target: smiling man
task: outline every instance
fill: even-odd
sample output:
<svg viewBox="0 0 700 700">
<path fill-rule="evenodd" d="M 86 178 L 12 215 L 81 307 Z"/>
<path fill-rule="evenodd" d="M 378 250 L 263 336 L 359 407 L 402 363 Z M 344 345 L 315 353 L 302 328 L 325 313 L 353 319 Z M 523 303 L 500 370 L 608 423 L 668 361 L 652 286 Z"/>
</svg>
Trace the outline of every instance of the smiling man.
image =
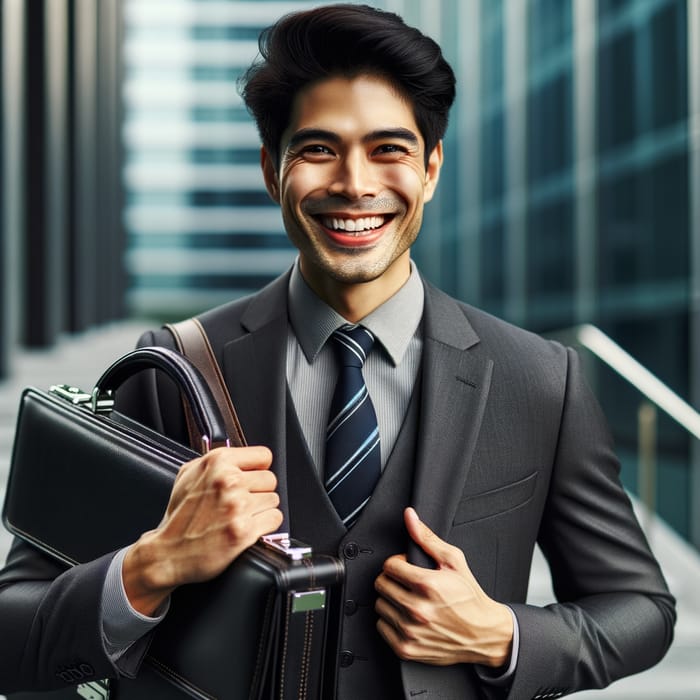
<svg viewBox="0 0 700 700">
<path fill-rule="evenodd" d="M 213 578 L 260 536 L 283 526 L 321 551 L 344 557 L 347 574 L 337 697 L 345 700 L 408 698 L 544 698 L 601 686 L 657 663 L 672 642 L 675 605 L 618 480 L 619 468 L 601 412 L 584 382 L 576 354 L 451 298 L 424 281 L 409 255 L 422 226 L 423 210 L 437 188 L 443 157 L 442 141 L 455 91 L 454 75 L 435 43 L 395 15 L 358 5 L 336 5 L 287 16 L 261 35 L 261 57 L 245 75 L 241 89 L 262 136 L 261 165 L 270 196 L 279 203 L 288 237 L 300 252 L 294 267 L 259 293 L 200 315 L 250 443 L 256 447 L 217 450 L 182 467 L 161 525 L 124 550 L 61 574 L 19 542 L 0 576 L 0 612 L 12 610 L 12 634 L 0 641 L 0 689 L 59 685 L 53 670 L 79 658 L 100 677 L 136 674 L 154 628 L 166 613 L 169 594 L 179 585 Z M 144 380 L 121 397 L 126 411 L 185 442 L 187 435 L 178 397 L 168 385 Z M 532 554 L 538 542 L 548 560 L 558 601 L 542 609 L 525 604 Z M 140 344 L 173 345 L 166 331 L 145 334 Z"/>
</svg>

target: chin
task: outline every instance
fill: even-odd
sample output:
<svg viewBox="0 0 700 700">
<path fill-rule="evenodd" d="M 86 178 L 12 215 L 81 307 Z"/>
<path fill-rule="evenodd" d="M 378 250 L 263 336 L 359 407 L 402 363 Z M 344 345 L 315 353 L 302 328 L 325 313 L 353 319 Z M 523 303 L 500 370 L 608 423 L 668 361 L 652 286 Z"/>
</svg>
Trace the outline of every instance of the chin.
<svg viewBox="0 0 700 700">
<path fill-rule="evenodd" d="M 385 275 L 389 269 L 390 265 L 384 264 L 372 264 L 356 262 L 338 266 L 329 271 L 329 275 L 335 280 L 340 283 L 351 285 L 352 284 L 363 284 L 373 282 L 379 279 Z"/>
</svg>

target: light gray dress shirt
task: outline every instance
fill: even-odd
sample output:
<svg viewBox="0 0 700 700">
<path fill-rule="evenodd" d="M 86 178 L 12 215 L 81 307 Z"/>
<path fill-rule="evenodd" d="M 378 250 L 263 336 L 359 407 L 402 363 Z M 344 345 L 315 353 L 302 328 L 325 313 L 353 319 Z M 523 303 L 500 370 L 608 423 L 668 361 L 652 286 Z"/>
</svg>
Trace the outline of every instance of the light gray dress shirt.
<svg viewBox="0 0 700 700">
<path fill-rule="evenodd" d="M 376 412 L 380 438 L 382 468 L 385 466 L 404 420 L 419 369 L 422 353 L 422 335 L 419 331 L 424 302 L 423 284 L 418 273 L 413 267 L 408 281 L 396 294 L 362 320 L 361 324 L 373 333 L 376 339 L 363 367 L 363 375 Z M 325 303 L 309 288 L 295 264 L 290 280 L 289 293 L 290 326 L 288 330 L 286 371 L 288 384 L 301 427 L 315 465 L 321 477 L 325 453 L 325 434 L 331 402 L 339 371 L 332 346 L 326 343 L 333 332 L 348 321 Z"/>
</svg>

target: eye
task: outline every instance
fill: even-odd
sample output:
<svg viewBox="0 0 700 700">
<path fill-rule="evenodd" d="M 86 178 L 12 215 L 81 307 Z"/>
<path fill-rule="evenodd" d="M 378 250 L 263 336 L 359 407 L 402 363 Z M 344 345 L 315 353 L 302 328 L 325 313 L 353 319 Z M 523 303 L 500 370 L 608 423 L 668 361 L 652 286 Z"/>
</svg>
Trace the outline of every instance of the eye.
<svg viewBox="0 0 700 700">
<path fill-rule="evenodd" d="M 379 156 L 386 155 L 384 156 L 401 155 L 406 154 L 409 150 L 404 146 L 399 144 L 389 143 L 387 144 L 383 144 L 378 147 L 374 150 L 374 154 Z"/>
<path fill-rule="evenodd" d="M 333 151 L 329 147 L 322 144 L 310 144 L 301 148 L 300 151 L 303 155 L 316 156 L 333 155 Z"/>
</svg>

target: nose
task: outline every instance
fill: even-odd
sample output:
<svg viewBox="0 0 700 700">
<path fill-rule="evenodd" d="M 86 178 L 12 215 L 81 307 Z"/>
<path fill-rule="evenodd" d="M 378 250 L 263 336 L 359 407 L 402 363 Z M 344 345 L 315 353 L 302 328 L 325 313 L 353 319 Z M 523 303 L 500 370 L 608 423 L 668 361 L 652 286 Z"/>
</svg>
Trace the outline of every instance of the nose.
<svg viewBox="0 0 700 700">
<path fill-rule="evenodd" d="M 339 160 L 336 168 L 333 173 L 332 179 L 328 186 L 328 194 L 333 195 L 339 195 L 351 199 L 359 199 L 363 197 L 375 197 L 380 189 L 371 164 L 364 153 L 353 151 Z"/>
</svg>

